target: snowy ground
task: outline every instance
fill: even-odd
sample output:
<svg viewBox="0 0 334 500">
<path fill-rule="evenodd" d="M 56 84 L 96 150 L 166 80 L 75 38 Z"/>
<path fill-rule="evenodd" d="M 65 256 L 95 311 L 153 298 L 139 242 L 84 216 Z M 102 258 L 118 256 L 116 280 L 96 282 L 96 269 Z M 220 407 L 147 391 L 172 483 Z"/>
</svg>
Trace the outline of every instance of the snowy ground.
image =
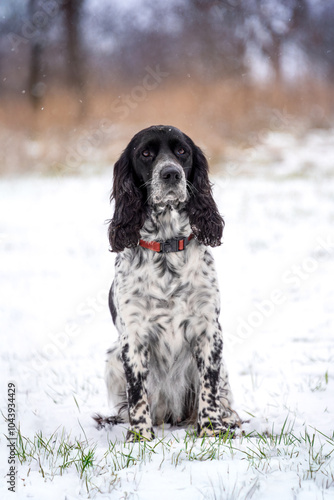
<svg viewBox="0 0 334 500">
<path fill-rule="evenodd" d="M 90 416 L 96 411 L 107 414 L 106 393 L 103 379 L 105 352 L 115 335 L 106 303 L 108 288 L 112 280 L 114 256 L 108 250 L 105 221 L 111 214 L 108 201 L 112 173 L 94 176 L 6 179 L 0 181 L 0 292 L 2 411 L 7 416 L 7 385 L 13 381 L 16 386 L 16 421 L 24 440 L 27 455 L 21 464 L 17 459 L 16 498 L 53 499 L 103 498 L 118 499 L 283 499 L 334 499 L 334 370 L 334 145 L 333 132 L 317 131 L 301 139 L 282 134 L 269 135 L 265 145 L 226 163 L 222 174 L 215 178 L 215 194 L 226 223 L 224 245 L 214 250 L 220 280 L 222 300 L 222 321 L 225 337 L 225 358 L 229 369 L 236 407 L 242 417 L 249 420 L 244 429 L 253 437 L 235 439 L 231 444 L 194 440 L 182 429 L 160 429 L 158 433 L 162 440 L 151 443 L 149 447 L 124 445 L 124 428 L 97 431 Z M 0 496 L 6 499 L 9 467 L 8 423 L 1 417 Z M 80 469 L 78 457 L 87 458 L 90 449 L 94 456 L 93 464 Z M 64 443 L 72 447 L 66 456 Z"/>
</svg>

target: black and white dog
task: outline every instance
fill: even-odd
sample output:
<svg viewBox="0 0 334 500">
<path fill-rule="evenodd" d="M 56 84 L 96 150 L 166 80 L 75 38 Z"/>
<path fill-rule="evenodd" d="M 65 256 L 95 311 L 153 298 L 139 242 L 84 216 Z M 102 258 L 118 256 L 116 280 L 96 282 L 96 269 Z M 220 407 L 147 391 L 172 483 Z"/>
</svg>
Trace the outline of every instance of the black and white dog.
<svg viewBox="0 0 334 500">
<path fill-rule="evenodd" d="M 112 251 L 117 252 L 114 281 L 111 288 L 109 304 L 113 320 L 119 333 L 119 339 L 108 352 L 106 379 L 109 397 L 117 414 L 113 421 L 130 421 L 127 441 L 154 438 L 153 426 L 165 423 L 177 424 L 182 423 L 197 425 L 198 436 L 215 435 L 241 425 L 238 416 L 231 408 L 232 398 L 226 370 L 222 361 L 223 340 L 219 319 L 220 304 L 218 284 L 213 259 L 208 247 L 220 245 L 224 223 L 213 199 L 208 174 L 208 164 L 202 152 L 190 138 L 174 127 L 166 126 L 152 126 L 135 135 L 115 165 L 112 195 L 115 205 L 114 214 L 109 226 L 109 238 Z"/>
</svg>

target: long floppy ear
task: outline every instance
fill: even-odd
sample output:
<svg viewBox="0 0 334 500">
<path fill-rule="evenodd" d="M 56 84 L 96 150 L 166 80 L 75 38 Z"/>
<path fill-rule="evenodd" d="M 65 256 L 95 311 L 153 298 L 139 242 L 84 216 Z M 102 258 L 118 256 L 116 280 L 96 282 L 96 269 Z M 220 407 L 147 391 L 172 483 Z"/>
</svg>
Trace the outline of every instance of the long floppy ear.
<svg viewBox="0 0 334 500">
<path fill-rule="evenodd" d="M 199 242 L 205 245 L 214 247 L 220 245 L 224 226 L 224 221 L 218 210 L 217 206 L 212 195 L 212 187 L 208 175 L 208 163 L 201 149 L 193 143 L 193 163 L 190 180 L 190 197 L 187 206 L 188 213 L 192 230 Z"/>
<path fill-rule="evenodd" d="M 140 232 L 145 220 L 145 213 L 143 196 L 140 190 L 136 185 L 133 175 L 130 157 L 130 148 L 128 146 L 114 166 L 113 183 L 113 187 L 110 199 L 115 201 L 115 207 L 113 217 L 109 224 L 108 233 L 111 250 L 115 252 L 120 252 L 127 248 L 131 248 L 137 246 L 140 236 Z"/>
</svg>

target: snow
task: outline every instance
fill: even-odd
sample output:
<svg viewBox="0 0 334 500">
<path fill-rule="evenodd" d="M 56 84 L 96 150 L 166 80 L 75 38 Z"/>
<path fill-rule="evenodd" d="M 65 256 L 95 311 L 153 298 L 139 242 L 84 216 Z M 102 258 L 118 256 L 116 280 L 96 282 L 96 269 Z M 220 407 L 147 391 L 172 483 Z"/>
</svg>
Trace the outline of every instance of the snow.
<svg viewBox="0 0 334 500">
<path fill-rule="evenodd" d="M 158 429 L 159 438 L 164 436 L 169 444 L 157 443 L 155 452 L 127 467 L 115 467 L 109 455 L 103 463 L 103 457 L 111 441 L 121 451 L 131 450 L 123 442 L 125 429 L 121 426 L 106 430 L 97 430 L 91 417 L 96 412 L 108 414 L 106 391 L 103 378 L 105 353 L 116 334 L 107 309 L 107 295 L 113 274 L 114 255 L 109 252 L 105 221 L 112 215 L 108 200 L 112 173 L 77 177 L 27 177 L 0 180 L 0 253 L 1 287 L 0 292 L 2 411 L 7 412 L 7 382 L 14 381 L 17 388 L 17 419 L 22 435 L 32 439 L 39 431 L 48 438 L 63 431 L 74 439 L 88 440 L 101 460 L 101 474 L 95 471 L 90 496 L 74 467 L 43 477 L 36 461 L 17 463 L 17 498 L 55 499 L 104 498 L 164 499 L 243 498 L 267 499 L 296 498 L 304 500 L 334 498 L 334 464 L 330 454 L 333 450 L 333 433 L 334 411 L 334 338 L 333 333 L 334 291 L 334 144 L 332 131 L 314 131 L 303 137 L 280 133 L 268 135 L 262 146 L 246 152 L 238 152 L 232 163 L 226 162 L 214 179 L 216 199 L 226 222 L 223 245 L 213 250 L 221 286 L 222 322 L 225 338 L 225 356 L 235 397 L 235 407 L 245 420 L 244 431 L 279 434 L 285 429 L 297 437 L 315 433 L 314 451 L 324 455 L 323 465 L 309 475 L 310 449 L 305 443 L 293 448 L 277 442 L 265 450 L 265 458 L 246 458 L 251 449 L 259 450 L 258 440 L 236 438 L 233 450 L 224 449 L 212 460 L 192 460 L 184 448 L 185 429 Z M 8 471 L 7 422 L 1 418 L 0 472 L 4 480 Z M 7 498 L 7 485 L 5 479 L 0 486 L 0 498 Z M 197 454 L 207 445 L 199 440 L 193 446 Z M 50 465 L 46 459 L 41 465 L 46 472 Z M 133 445 L 133 453 L 140 451 L 140 445 Z"/>
</svg>

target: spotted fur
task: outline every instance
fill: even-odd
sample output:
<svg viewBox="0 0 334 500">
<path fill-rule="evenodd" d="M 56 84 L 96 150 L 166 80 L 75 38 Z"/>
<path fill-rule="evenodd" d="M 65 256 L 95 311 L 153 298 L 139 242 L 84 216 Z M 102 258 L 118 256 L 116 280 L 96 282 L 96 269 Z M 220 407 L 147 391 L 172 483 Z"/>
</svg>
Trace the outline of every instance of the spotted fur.
<svg viewBox="0 0 334 500">
<path fill-rule="evenodd" d="M 172 127 L 159 126 L 146 129 L 134 137 L 115 166 L 112 198 L 115 202 L 115 211 L 109 227 L 109 236 L 112 249 L 117 252 L 114 281 L 110 291 L 109 303 L 113 320 L 119 333 L 119 339 L 108 352 L 106 380 L 110 402 L 119 419 L 131 422 L 126 440 L 154 438 L 154 426 L 164 423 L 178 424 L 183 423 L 196 425 L 198 435 L 213 435 L 239 425 L 238 415 L 231 409 L 232 398 L 227 374 L 222 361 L 223 340 L 219 321 L 220 305 L 218 284 L 213 258 L 208 246 L 219 246 L 224 224 L 213 199 L 208 178 L 208 167 L 203 153 L 185 134 Z M 158 253 L 137 245 L 140 238 L 147 241 L 164 241 L 171 238 L 181 238 L 192 233 L 196 235 L 182 252 Z"/>
</svg>

